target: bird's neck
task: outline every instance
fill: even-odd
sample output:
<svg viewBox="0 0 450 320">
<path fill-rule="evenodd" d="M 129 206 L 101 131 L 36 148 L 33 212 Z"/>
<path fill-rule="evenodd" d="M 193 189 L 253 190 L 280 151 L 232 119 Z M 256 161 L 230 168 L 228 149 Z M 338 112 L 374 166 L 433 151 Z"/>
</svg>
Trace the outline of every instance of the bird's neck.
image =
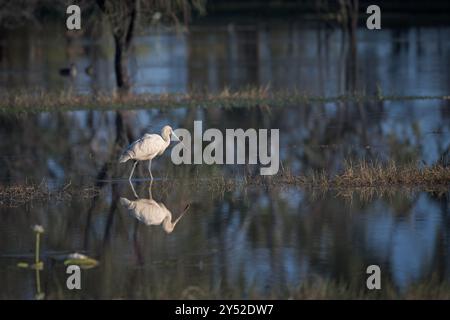
<svg viewBox="0 0 450 320">
<path fill-rule="evenodd" d="M 167 214 L 163 221 L 163 226 L 164 230 L 168 233 L 171 233 L 173 230 L 175 226 L 175 224 L 170 220 L 172 220 L 172 216 L 171 214 Z"/>
<path fill-rule="evenodd" d="M 170 134 L 163 134 L 162 137 L 164 141 L 168 144 L 170 144 Z"/>
</svg>

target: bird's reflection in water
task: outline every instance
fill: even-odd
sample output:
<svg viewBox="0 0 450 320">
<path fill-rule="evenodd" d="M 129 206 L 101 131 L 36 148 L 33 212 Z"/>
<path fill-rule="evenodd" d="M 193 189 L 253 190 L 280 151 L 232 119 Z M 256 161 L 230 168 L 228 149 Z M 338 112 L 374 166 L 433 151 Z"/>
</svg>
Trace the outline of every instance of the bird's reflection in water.
<svg viewBox="0 0 450 320">
<path fill-rule="evenodd" d="M 162 202 L 158 202 L 153 199 L 151 190 L 152 186 L 152 182 L 150 182 L 149 189 L 149 198 L 139 198 L 131 182 L 130 183 L 131 187 L 136 198 L 136 200 L 130 200 L 123 197 L 120 199 L 120 203 L 126 208 L 127 208 L 131 215 L 138 219 L 140 221 L 147 225 L 161 225 L 166 233 L 171 233 L 177 224 L 187 211 L 189 208 L 189 203 L 176 220 L 172 222 L 172 214 Z"/>
</svg>

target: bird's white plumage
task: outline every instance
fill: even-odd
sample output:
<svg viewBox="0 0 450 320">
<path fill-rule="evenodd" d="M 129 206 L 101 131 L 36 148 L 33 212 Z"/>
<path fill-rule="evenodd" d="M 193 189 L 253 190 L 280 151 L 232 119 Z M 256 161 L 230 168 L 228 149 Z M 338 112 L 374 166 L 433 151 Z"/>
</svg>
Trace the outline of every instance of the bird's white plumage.
<svg viewBox="0 0 450 320">
<path fill-rule="evenodd" d="M 170 144 L 170 140 L 166 141 L 158 134 L 146 134 L 139 139 L 128 146 L 128 148 L 124 151 L 124 155 L 127 152 L 131 159 L 143 161 L 152 159 L 158 155 L 161 155 Z"/>
<path fill-rule="evenodd" d="M 179 220 L 180 220 L 186 211 L 188 207 L 184 210 L 182 214 L 174 221 L 172 221 L 172 213 L 167 209 L 163 203 L 159 203 L 152 199 L 138 199 L 134 201 L 131 201 L 125 198 L 121 198 L 120 201 L 123 206 L 127 208 L 131 215 L 147 225 L 161 225 L 166 233 L 171 233 L 174 229 Z"/>
<path fill-rule="evenodd" d="M 122 203 L 126 206 L 130 213 L 140 221 L 148 225 L 159 225 L 168 217 L 170 221 L 172 217 L 171 212 L 161 203 L 156 202 L 155 200 L 149 199 L 140 199 L 133 201 L 128 201 L 124 198 L 122 198 Z"/>
<path fill-rule="evenodd" d="M 159 155 L 162 155 L 169 145 L 170 144 L 170 140 L 172 133 L 176 138 L 176 136 L 171 127 L 166 125 L 163 128 L 161 132 L 161 136 L 156 134 L 146 134 L 142 137 L 128 146 L 119 158 L 119 163 L 124 163 L 131 159 L 135 161 L 129 177 L 129 181 L 131 181 L 134 171 L 138 161 L 142 161 L 149 160 L 149 167 L 150 178 L 153 179 L 151 171 L 151 163 L 152 159 Z"/>
</svg>

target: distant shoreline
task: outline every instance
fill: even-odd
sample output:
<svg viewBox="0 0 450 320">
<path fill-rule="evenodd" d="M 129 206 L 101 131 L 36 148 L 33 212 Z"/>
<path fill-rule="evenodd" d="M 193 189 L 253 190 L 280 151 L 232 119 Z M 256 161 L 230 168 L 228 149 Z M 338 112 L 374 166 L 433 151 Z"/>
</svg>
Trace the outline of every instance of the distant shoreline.
<svg viewBox="0 0 450 320">
<path fill-rule="evenodd" d="M 450 95 L 442 96 L 411 96 L 388 94 L 379 91 L 374 95 L 370 95 L 356 92 L 352 94 L 347 94 L 335 96 L 323 96 L 313 95 L 298 91 L 272 91 L 265 88 L 249 88 L 237 91 L 225 89 L 217 93 L 192 92 L 184 93 L 142 94 L 130 93 L 122 96 L 112 93 L 102 93 L 94 95 L 87 95 L 73 94 L 69 92 L 47 92 L 43 91 L 33 92 L 20 91 L 16 92 L 10 92 L 0 95 L 0 114 L 73 111 L 86 110 L 112 111 L 117 110 L 132 110 L 158 108 L 180 108 L 184 107 L 223 108 L 234 108 L 263 107 L 282 107 L 300 104 L 329 103 L 338 102 L 371 102 L 425 100 L 439 100 L 446 101 L 450 100 Z"/>
</svg>

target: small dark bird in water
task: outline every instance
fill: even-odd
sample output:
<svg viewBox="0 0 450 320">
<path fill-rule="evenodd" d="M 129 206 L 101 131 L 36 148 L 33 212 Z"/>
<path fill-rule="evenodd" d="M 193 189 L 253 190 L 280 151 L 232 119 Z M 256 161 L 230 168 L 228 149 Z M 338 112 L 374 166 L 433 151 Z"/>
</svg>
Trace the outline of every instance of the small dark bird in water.
<svg viewBox="0 0 450 320">
<path fill-rule="evenodd" d="M 61 68 L 59 71 L 59 72 L 61 76 L 65 76 L 76 77 L 77 73 L 77 69 L 74 63 L 71 63 L 69 68 Z"/>
<path fill-rule="evenodd" d="M 94 67 L 91 65 L 87 66 L 85 69 L 85 73 L 90 76 L 92 76 L 94 73 Z"/>
</svg>

